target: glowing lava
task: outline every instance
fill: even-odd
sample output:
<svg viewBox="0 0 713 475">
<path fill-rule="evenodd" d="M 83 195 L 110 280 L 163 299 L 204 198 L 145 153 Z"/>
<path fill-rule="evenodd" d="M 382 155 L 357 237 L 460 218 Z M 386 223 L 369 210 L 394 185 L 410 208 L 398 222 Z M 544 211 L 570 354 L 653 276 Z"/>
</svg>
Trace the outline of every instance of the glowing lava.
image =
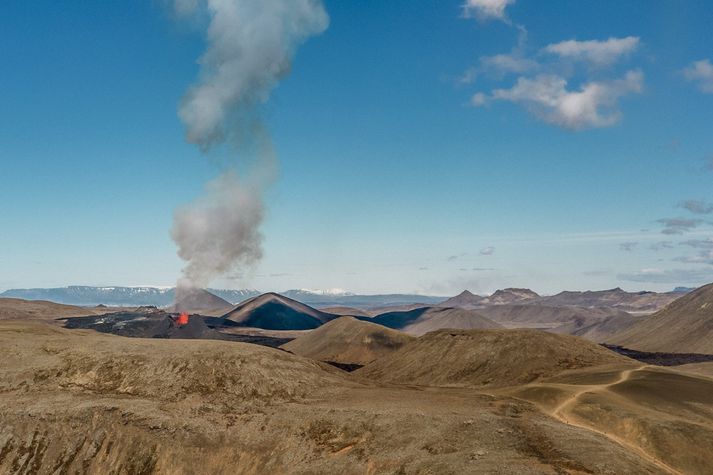
<svg viewBox="0 0 713 475">
<path fill-rule="evenodd" d="M 189 316 L 188 314 L 184 312 L 185 313 L 180 313 L 176 320 L 176 325 L 181 326 L 188 324 L 189 320 Z"/>
</svg>

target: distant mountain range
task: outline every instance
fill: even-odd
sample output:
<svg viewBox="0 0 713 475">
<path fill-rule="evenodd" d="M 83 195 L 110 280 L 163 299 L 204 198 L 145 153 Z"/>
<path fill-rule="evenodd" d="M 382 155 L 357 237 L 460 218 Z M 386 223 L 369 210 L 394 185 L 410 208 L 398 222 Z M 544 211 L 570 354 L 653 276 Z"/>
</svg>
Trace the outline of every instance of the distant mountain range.
<svg viewBox="0 0 713 475">
<path fill-rule="evenodd" d="M 691 289 L 679 288 L 672 292 L 661 293 L 649 292 L 626 292 L 619 288 L 602 291 L 573 292 L 567 291 L 551 296 L 541 296 L 528 289 L 508 288 L 497 291 L 489 296 L 481 296 L 465 291 L 457 296 L 450 298 L 412 294 L 394 294 L 360 295 L 338 289 L 326 290 L 297 289 L 280 292 L 283 296 L 317 308 L 344 306 L 356 309 L 373 309 L 379 307 L 393 307 L 417 304 L 474 309 L 497 305 L 521 303 L 556 306 L 611 307 L 630 312 L 655 312 Z M 175 288 L 143 287 L 123 287 L 69 286 L 57 288 L 11 289 L 0 293 L 0 297 L 6 297 L 30 300 L 45 300 L 68 305 L 93 306 L 98 305 L 132 307 L 148 305 L 167 307 L 175 304 Z M 210 293 L 234 305 L 262 294 L 254 289 L 233 290 L 208 288 Z"/>
<path fill-rule="evenodd" d="M 165 307 L 175 304 L 175 288 L 109 286 L 105 287 L 85 286 L 69 286 L 56 288 L 11 289 L 0 293 L 0 297 L 19 298 L 29 300 L 45 300 L 65 304 L 87 306 L 99 305 L 133 307 L 147 305 Z M 338 290 L 310 290 L 300 289 L 281 292 L 280 294 L 315 307 L 319 307 L 340 305 L 361 308 L 403 305 L 415 303 L 436 304 L 446 299 L 442 297 L 407 294 L 360 295 Z M 236 290 L 208 288 L 209 292 L 233 304 L 239 303 L 247 299 L 260 295 L 259 291 L 250 289 Z"/>
<path fill-rule="evenodd" d="M 175 300 L 175 288 L 139 287 L 119 287 L 70 286 L 57 288 L 10 289 L 0 294 L 0 297 L 9 297 L 30 300 L 45 300 L 64 304 L 88 306 L 98 305 L 132 307 L 150 305 L 161 307 L 173 305 Z M 257 290 L 229 290 L 207 289 L 213 294 L 233 304 L 260 294 Z"/>
<path fill-rule="evenodd" d="M 678 287 L 672 291 L 660 293 L 647 291 L 627 292 L 619 288 L 597 291 L 565 291 L 549 296 L 541 296 L 529 289 L 509 288 L 498 290 L 489 296 L 482 296 L 474 294 L 466 290 L 458 295 L 440 303 L 441 306 L 471 309 L 478 309 L 493 306 L 518 304 L 537 305 L 544 305 L 554 307 L 563 307 L 572 306 L 586 308 L 611 308 L 634 313 L 651 313 L 661 309 L 673 301 L 692 290 L 688 288 Z"/>
<path fill-rule="evenodd" d="M 430 304 L 437 304 L 447 299 L 447 297 L 433 296 L 427 296 L 415 294 L 394 294 L 360 295 L 345 292 L 340 294 L 332 293 L 321 293 L 309 290 L 289 290 L 280 294 L 299 301 L 314 307 L 341 306 L 346 306 L 365 309 L 364 308 L 407 305 L 415 303 Z"/>
</svg>

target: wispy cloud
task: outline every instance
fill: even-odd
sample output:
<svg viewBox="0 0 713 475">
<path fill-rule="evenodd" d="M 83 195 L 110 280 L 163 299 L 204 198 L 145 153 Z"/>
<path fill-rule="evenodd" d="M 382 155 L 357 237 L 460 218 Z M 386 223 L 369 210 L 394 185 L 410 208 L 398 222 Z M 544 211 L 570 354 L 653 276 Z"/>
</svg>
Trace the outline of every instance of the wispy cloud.
<svg viewBox="0 0 713 475">
<path fill-rule="evenodd" d="M 663 218 L 656 221 L 663 224 L 664 228 L 661 232 L 668 235 L 678 234 L 682 234 L 696 227 L 701 224 L 704 220 L 692 218 Z"/>
<path fill-rule="evenodd" d="M 464 252 L 459 254 L 448 256 L 446 259 L 447 261 L 452 262 L 464 257 L 468 254 Z"/>
<path fill-rule="evenodd" d="M 692 239 L 690 240 L 683 241 L 678 244 L 696 248 L 703 249 L 713 249 L 713 239 Z"/>
<path fill-rule="evenodd" d="M 507 21 L 506 10 L 507 6 L 515 3 L 515 0 L 466 0 L 462 7 L 463 9 L 463 16 L 467 18 L 476 18 L 481 21 L 484 21 L 492 19 L 498 20 Z"/>
<path fill-rule="evenodd" d="M 704 169 L 708 171 L 713 171 L 713 155 L 712 155 L 705 159 L 704 164 Z"/>
<path fill-rule="evenodd" d="M 491 101 L 507 101 L 522 105 L 533 114 L 544 122 L 570 129 L 577 130 L 610 126 L 620 122 L 619 100 L 626 95 L 641 92 L 643 87 L 643 72 L 636 70 L 631 70 L 622 78 L 610 81 L 596 81 L 583 84 L 579 89 L 568 89 L 568 80 L 561 76 L 553 74 L 538 75 L 533 78 L 520 77 L 511 89 L 494 89 L 489 96 L 480 92 L 472 97 L 471 103 L 476 106 L 482 106 Z"/>
<path fill-rule="evenodd" d="M 474 66 L 469 68 L 462 74 L 456 78 L 455 82 L 458 84 L 472 84 L 476 79 L 479 73 L 479 69 Z"/>
<path fill-rule="evenodd" d="M 480 74 L 500 79 L 509 74 L 521 74 L 534 71 L 539 68 L 539 63 L 531 59 L 524 57 L 518 53 L 514 52 L 509 54 L 502 54 L 480 57 L 478 66 L 467 69 L 457 81 L 461 84 L 472 84 Z"/>
<path fill-rule="evenodd" d="M 691 63 L 688 67 L 683 70 L 683 74 L 686 79 L 696 84 L 701 92 L 709 94 L 713 94 L 713 65 L 708 58 Z"/>
<path fill-rule="evenodd" d="M 486 256 L 493 255 L 495 252 L 495 247 L 491 246 L 487 246 L 489 247 L 482 248 L 479 252 L 480 255 L 488 255 Z"/>
<path fill-rule="evenodd" d="M 713 213 L 713 203 L 703 201 L 699 200 L 688 200 L 683 202 L 679 203 L 679 207 L 683 208 L 693 213 L 698 214 L 709 214 Z"/>
<path fill-rule="evenodd" d="M 610 38 L 606 40 L 590 40 L 584 41 L 570 40 L 564 41 L 546 46 L 543 50 L 544 52 L 557 55 L 561 58 L 579 61 L 583 61 L 599 67 L 608 66 L 629 55 L 638 48 L 640 41 L 638 37 L 631 36 L 623 38 Z"/>
<path fill-rule="evenodd" d="M 638 244 L 638 242 L 624 242 L 619 245 L 621 251 L 632 252 L 634 249 Z"/>
<path fill-rule="evenodd" d="M 674 248 L 673 242 L 669 241 L 658 241 L 660 242 L 652 243 L 649 247 L 649 249 L 656 251 L 660 251 L 666 249 L 670 249 Z"/>
<path fill-rule="evenodd" d="M 621 280 L 636 282 L 669 284 L 693 284 L 697 285 L 703 283 L 713 281 L 713 269 L 663 269 L 649 268 L 634 272 L 619 274 L 617 277 Z"/>
<path fill-rule="evenodd" d="M 488 73 L 498 76 L 515 73 L 520 74 L 537 69 L 539 65 L 536 61 L 524 57 L 517 53 L 511 53 L 509 54 L 497 54 L 493 56 L 485 56 L 480 58 L 481 70 Z"/>
<path fill-rule="evenodd" d="M 680 246 L 686 246 L 691 247 L 697 250 L 696 254 L 692 256 L 681 256 L 673 259 L 680 262 L 713 265 L 713 239 L 709 238 L 710 239 L 692 239 L 680 242 Z"/>
<path fill-rule="evenodd" d="M 675 261 L 687 263 L 702 264 L 713 265 L 713 249 L 701 249 L 696 255 L 692 256 L 684 256 L 678 257 L 674 259 Z"/>
<path fill-rule="evenodd" d="M 539 65 L 536 61 L 522 56 L 516 53 L 512 53 L 510 54 L 501 54 L 483 57 L 481 60 L 481 64 L 484 70 L 490 72 L 497 74 L 514 73 L 523 73 L 537 69 Z"/>
<path fill-rule="evenodd" d="M 517 24 L 518 34 L 518 38 L 517 43 L 509 53 L 498 54 L 489 56 L 481 56 L 478 61 L 478 65 L 468 68 L 458 80 L 458 84 L 472 84 L 480 76 L 484 76 L 501 80 L 506 76 L 512 74 L 520 74 L 531 73 L 540 69 L 540 64 L 534 59 L 527 57 L 525 53 L 527 38 L 527 30 L 523 27 Z"/>
</svg>

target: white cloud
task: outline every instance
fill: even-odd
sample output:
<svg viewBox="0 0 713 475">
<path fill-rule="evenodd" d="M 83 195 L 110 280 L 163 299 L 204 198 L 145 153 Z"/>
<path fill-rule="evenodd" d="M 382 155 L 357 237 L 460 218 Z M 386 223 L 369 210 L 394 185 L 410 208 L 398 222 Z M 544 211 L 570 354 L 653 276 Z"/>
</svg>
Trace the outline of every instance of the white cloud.
<svg viewBox="0 0 713 475">
<path fill-rule="evenodd" d="M 481 92 L 477 92 L 479 93 L 475 93 L 471 98 L 471 101 L 470 101 L 473 106 L 478 107 L 482 106 L 486 104 L 488 99 L 486 95 Z"/>
<path fill-rule="evenodd" d="M 580 129 L 611 126 L 619 121 L 621 114 L 618 109 L 618 100 L 628 94 L 641 92 L 643 85 L 643 73 L 632 69 L 621 79 L 586 83 L 578 90 L 567 90 L 567 79 L 558 75 L 542 74 L 533 78 L 521 77 L 511 89 L 496 89 L 486 98 L 482 96 L 473 96 L 472 101 L 473 105 L 483 105 L 489 100 L 504 100 L 523 105 L 532 113 L 545 122 L 576 130 Z"/>
<path fill-rule="evenodd" d="M 624 38 L 611 38 L 602 41 L 598 40 L 581 41 L 573 40 L 569 40 L 549 45 L 544 48 L 545 52 L 558 55 L 562 58 L 588 62 L 598 66 L 605 66 L 610 65 L 622 58 L 627 56 L 638 48 L 640 40 L 638 37 L 629 36 Z"/>
<path fill-rule="evenodd" d="M 536 61 L 513 54 L 497 54 L 499 55 L 489 56 L 481 58 L 481 65 L 484 71 L 502 74 L 503 73 L 524 73 L 537 68 L 538 64 Z"/>
<path fill-rule="evenodd" d="M 493 255 L 495 251 L 495 247 L 491 246 L 489 246 L 484 248 L 479 251 L 480 255 Z"/>
<path fill-rule="evenodd" d="M 460 76 L 456 80 L 457 83 L 462 84 L 472 84 L 477 77 L 478 73 L 478 68 L 474 67 L 470 67 Z"/>
<path fill-rule="evenodd" d="M 520 74 L 533 71 L 539 67 L 539 63 L 531 59 L 524 57 L 517 53 L 511 54 L 500 54 L 492 56 L 485 56 L 480 58 L 479 66 L 469 68 L 458 78 L 457 82 L 461 84 L 472 84 L 479 75 L 493 76 L 499 78 L 507 74 Z"/>
<path fill-rule="evenodd" d="M 713 93 L 713 64 L 707 59 L 692 62 L 689 67 L 683 70 L 684 77 L 690 81 L 697 83 L 699 89 L 705 93 Z"/>
<path fill-rule="evenodd" d="M 484 75 L 499 79 L 508 74 L 518 74 L 529 73 L 540 68 L 540 64 L 533 59 L 529 58 L 525 55 L 525 49 L 527 38 L 527 30 L 521 25 L 514 26 L 518 31 L 518 36 L 517 45 L 512 49 L 510 53 L 487 56 L 480 56 L 478 66 L 469 67 L 457 81 L 461 84 L 470 84 L 474 82 L 478 76 Z"/>
<path fill-rule="evenodd" d="M 506 16 L 505 10 L 508 5 L 515 3 L 515 0 L 466 0 L 466 2 L 463 6 L 464 16 L 467 18 L 475 17 L 481 20 L 496 19 L 505 20 Z"/>
</svg>

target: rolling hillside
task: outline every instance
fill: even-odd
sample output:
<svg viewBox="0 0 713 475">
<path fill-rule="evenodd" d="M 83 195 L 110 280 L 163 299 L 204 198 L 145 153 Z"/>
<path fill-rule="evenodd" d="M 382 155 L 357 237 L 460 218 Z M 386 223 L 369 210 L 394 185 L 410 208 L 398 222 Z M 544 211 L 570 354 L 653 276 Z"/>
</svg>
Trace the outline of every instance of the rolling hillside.
<svg viewBox="0 0 713 475">
<path fill-rule="evenodd" d="M 375 324 L 350 317 L 342 317 L 331 321 L 316 329 L 282 346 L 282 348 L 299 355 L 322 361 L 364 365 L 388 354 L 400 348 L 415 338 L 404 333 Z"/>
<path fill-rule="evenodd" d="M 657 313 L 640 319 L 636 324 L 621 332 L 609 338 L 606 342 L 633 349 L 652 352 L 695 353 L 713 354 L 713 284 L 708 284 L 678 299 Z"/>
</svg>

